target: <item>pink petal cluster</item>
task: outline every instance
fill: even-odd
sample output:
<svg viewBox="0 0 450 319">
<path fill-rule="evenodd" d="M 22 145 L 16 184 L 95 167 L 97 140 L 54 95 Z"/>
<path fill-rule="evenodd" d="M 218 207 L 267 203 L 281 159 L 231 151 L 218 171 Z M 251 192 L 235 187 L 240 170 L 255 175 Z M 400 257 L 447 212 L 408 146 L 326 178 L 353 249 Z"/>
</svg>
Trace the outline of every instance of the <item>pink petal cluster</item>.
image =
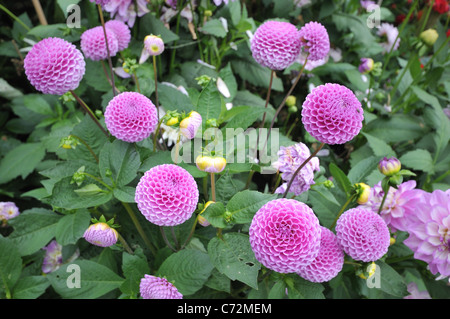
<svg viewBox="0 0 450 319">
<path fill-rule="evenodd" d="M 164 51 L 165 47 L 164 43 L 161 37 L 154 35 L 149 35 L 144 38 L 144 46 L 147 52 L 146 53 L 151 56 L 156 56 L 160 55 Z"/>
<path fill-rule="evenodd" d="M 104 10 L 110 13 L 111 17 L 114 17 L 114 19 L 127 23 L 131 29 L 134 25 L 137 17 L 141 17 L 149 12 L 150 12 L 147 7 L 148 1 L 144 0 L 111 0 L 104 6 Z M 137 7 L 138 8 L 134 7 L 136 2 Z"/>
<path fill-rule="evenodd" d="M 85 57 L 94 61 L 98 61 L 102 60 L 107 59 L 108 55 L 105 38 L 105 34 L 104 30 L 102 26 L 98 26 L 87 30 L 81 35 L 81 40 L 80 45 Z M 118 40 L 114 31 L 106 27 L 106 34 L 110 56 L 113 57 L 116 55 L 119 50 Z"/>
<path fill-rule="evenodd" d="M 408 216 L 415 213 L 416 206 L 420 202 L 422 197 L 423 197 L 424 191 L 415 188 L 416 186 L 416 181 L 410 180 L 399 185 L 397 189 L 390 187 L 381 211 L 380 215 L 386 223 L 392 232 L 396 232 L 397 230 L 406 231 L 408 222 Z M 384 192 L 381 186 L 381 181 L 371 188 L 368 201 L 360 207 L 372 210 L 373 212 L 378 213 L 378 211 L 384 196 Z"/>
<path fill-rule="evenodd" d="M 104 247 L 109 247 L 115 245 L 118 239 L 118 234 L 115 229 L 110 227 L 107 223 L 100 222 L 90 225 L 89 228 L 84 232 L 83 238 L 90 243 L 97 246 Z"/>
<path fill-rule="evenodd" d="M 321 226 L 321 236 L 319 253 L 313 262 L 305 267 L 301 267 L 296 273 L 301 277 L 312 282 L 327 282 L 334 278 L 342 270 L 344 262 L 344 252 L 337 239 L 336 235 L 330 230 Z"/>
<path fill-rule="evenodd" d="M 432 299 L 427 290 L 423 291 L 419 291 L 419 289 L 416 283 L 414 282 L 412 282 L 407 285 L 407 291 L 411 294 L 406 296 L 402 298 L 405 299 Z"/>
<path fill-rule="evenodd" d="M 179 125 L 181 134 L 188 139 L 193 139 L 195 136 L 202 123 L 202 118 L 200 114 L 197 112 L 193 111 L 189 113 L 188 117 L 184 118 L 180 123 Z"/>
<path fill-rule="evenodd" d="M 183 295 L 179 292 L 177 288 L 165 278 L 158 277 L 146 274 L 140 281 L 140 294 L 143 299 L 183 299 Z"/>
<path fill-rule="evenodd" d="M 105 122 L 108 129 L 113 136 L 123 141 L 131 143 L 141 141 L 149 137 L 151 133 L 155 130 L 158 122 L 157 115 L 157 111 L 155 106 L 149 98 L 137 92 L 123 92 L 114 97 L 107 106 L 105 112 Z"/>
<path fill-rule="evenodd" d="M 390 242 L 390 235 L 388 227 L 382 218 L 376 213 L 367 209 L 358 207 L 347 210 L 340 216 L 336 224 L 336 235 L 341 246 L 346 254 L 355 260 L 359 260 L 365 262 L 375 261 L 379 259 L 387 253 Z"/>
<path fill-rule="evenodd" d="M 103 6 L 107 4 L 112 0 L 90 0 L 90 2 L 97 3 L 95 4 Z"/>
<path fill-rule="evenodd" d="M 118 51 L 121 51 L 127 48 L 131 40 L 131 33 L 130 29 L 124 22 L 117 20 L 110 20 L 105 23 L 105 27 L 113 31 L 115 35 L 118 42 Z"/>
<path fill-rule="evenodd" d="M 35 44 L 25 57 L 24 64 L 25 74 L 32 85 L 38 90 L 45 94 L 63 95 L 69 91 L 77 88 L 85 73 L 85 61 L 81 52 L 72 44 L 61 38 L 50 37 L 42 40 Z"/>
<path fill-rule="evenodd" d="M 195 179 L 183 168 L 177 165 L 171 164 L 163 164 L 154 167 L 147 171 L 141 178 L 136 188 L 135 196 L 135 200 L 140 211 L 151 223 L 161 226 L 173 226 L 181 224 L 190 218 L 197 207 L 199 196 L 198 188 Z"/>
<path fill-rule="evenodd" d="M 352 91 L 346 87 L 338 84 L 330 83 L 315 87 L 307 96 L 302 107 L 302 122 L 306 130 L 316 139 L 321 142 L 328 144 L 343 144 L 351 140 L 360 132 L 364 118 L 361 104 Z"/>
<path fill-rule="evenodd" d="M 0 221 L 4 220 L 8 220 L 18 216 L 20 213 L 19 209 L 14 202 L 0 202 Z"/>
<path fill-rule="evenodd" d="M 440 273 L 439 278 L 445 278 L 450 276 L 450 191 L 435 190 L 431 193 L 423 192 L 421 202 L 416 204 L 414 208 L 414 214 L 409 215 L 409 221 L 407 229 L 409 236 L 403 243 L 414 252 L 414 258 L 421 260 L 427 263 L 430 271 L 434 274 Z"/>
<path fill-rule="evenodd" d="M 317 22 L 313 21 L 306 24 L 299 30 L 298 35 L 300 39 L 302 45 L 305 51 L 309 53 L 308 59 L 314 61 L 324 59 L 328 54 L 330 50 L 330 42 L 328 33 L 325 27 L 321 24 Z"/>
<path fill-rule="evenodd" d="M 305 144 L 301 142 L 288 147 L 281 147 L 277 154 L 279 157 L 277 161 L 272 165 L 283 174 L 281 176 L 284 181 L 289 182 L 297 169 L 311 154 L 309 149 Z M 317 157 L 313 157 L 300 171 L 296 176 L 291 186 L 289 191 L 293 193 L 297 196 L 310 189 L 310 185 L 315 184 L 314 179 L 314 172 L 319 171 L 320 169 L 319 160 Z M 275 193 L 284 193 L 288 183 L 284 183 L 276 189 Z"/>
<path fill-rule="evenodd" d="M 251 42 L 251 49 L 253 58 L 261 65 L 273 70 L 283 70 L 292 64 L 300 52 L 301 46 L 297 28 L 292 24 L 288 22 L 270 20 L 265 22 L 256 30 Z"/>
<path fill-rule="evenodd" d="M 265 267 L 281 273 L 294 273 L 298 271 L 300 267 L 306 266 L 312 263 L 319 253 L 321 234 L 321 230 L 318 219 L 310 207 L 305 204 L 292 199 L 286 199 L 282 198 L 270 201 L 261 207 L 254 216 L 249 229 L 249 238 L 251 246 L 257 260 L 261 262 Z"/>
</svg>

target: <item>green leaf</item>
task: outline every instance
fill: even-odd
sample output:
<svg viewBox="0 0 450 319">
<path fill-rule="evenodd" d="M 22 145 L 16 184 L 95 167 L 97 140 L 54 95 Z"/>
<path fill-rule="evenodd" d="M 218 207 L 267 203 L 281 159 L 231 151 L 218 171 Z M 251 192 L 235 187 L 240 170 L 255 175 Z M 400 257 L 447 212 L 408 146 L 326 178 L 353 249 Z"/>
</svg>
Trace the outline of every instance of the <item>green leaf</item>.
<svg viewBox="0 0 450 319">
<path fill-rule="evenodd" d="M 349 195 L 351 191 L 352 185 L 346 174 L 336 165 L 334 163 L 330 163 L 329 168 L 332 175 L 338 186 L 345 192 L 347 196 Z"/>
<path fill-rule="evenodd" d="M 197 111 L 202 116 L 203 122 L 203 126 L 207 120 L 213 118 L 217 119 L 221 113 L 222 101 L 222 97 L 217 88 L 214 81 L 210 80 L 206 87 L 202 90 L 198 98 L 197 107 Z"/>
<path fill-rule="evenodd" d="M 135 189 L 134 187 L 126 186 L 122 186 L 124 187 L 114 189 L 113 192 L 114 197 L 118 199 L 120 201 L 128 203 L 134 203 L 135 201 Z"/>
<path fill-rule="evenodd" d="M 428 173 L 434 173 L 434 165 L 432 157 L 429 151 L 422 149 L 415 149 L 417 150 L 410 151 L 401 156 L 399 159 L 402 164 L 403 165 L 410 168 L 414 170 L 419 170 Z"/>
<path fill-rule="evenodd" d="M 365 127 L 365 132 L 382 140 L 387 143 L 403 142 L 404 141 L 413 140 L 422 137 L 426 131 L 423 127 L 422 120 L 418 117 L 406 114 L 395 114 L 395 116 L 384 118 L 380 117 L 368 123 Z"/>
<path fill-rule="evenodd" d="M 353 167 L 349 170 L 348 177 L 351 183 L 352 184 L 357 183 L 364 182 L 364 179 L 375 169 L 377 169 L 377 166 L 380 160 L 380 158 L 376 156 L 371 156 L 360 161 Z"/>
<path fill-rule="evenodd" d="M 235 116 L 225 125 L 224 130 L 228 128 L 241 128 L 245 130 L 253 124 L 253 123 L 261 118 L 265 112 L 269 113 L 269 110 L 267 109 L 255 107 L 248 107 L 240 113 Z"/>
<path fill-rule="evenodd" d="M 225 204 L 241 189 L 245 186 L 237 180 L 234 180 L 231 175 L 227 169 L 218 179 L 216 182 L 216 201 L 221 202 Z"/>
<path fill-rule="evenodd" d="M 222 23 L 219 19 L 210 19 L 210 20 L 203 24 L 203 26 L 199 29 L 203 32 L 214 36 L 223 38 L 227 35 L 227 31 L 224 27 Z"/>
<path fill-rule="evenodd" d="M 139 287 L 140 281 L 144 276 L 146 274 L 150 274 L 150 268 L 147 259 L 140 248 L 131 255 L 125 252 L 123 253 L 122 260 L 122 268 L 125 279 L 124 283 L 120 287 L 121 291 L 129 295 L 137 295 L 139 292 Z"/>
<path fill-rule="evenodd" d="M 15 218 L 9 221 L 10 225 L 13 226 L 14 230 L 8 238 L 16 245 L 19 251 L 22 256 L 29 255 L 37 251 L 49 243 L 50 241 L 55 235 L 58 223 L 61 218 L 62 217 L 49 210 L 41 208 L 34 208 L 25 211 Z"/>
<path fill-rule="evenodd" d="M 177 89 L 172 87 L 168 85 L 160 84 L 158 87 L 158 92 L 159 104 L 163 107 L 165 111 L 175 110 L 181 113 L 183 112 L 188 113 L 194 109 L 194 107 L 189 97 Z"/>
<path fill-rule="evenodd" d="M 133 144 L 116 139 L 113 143 L 109 143 L 105 144 L 100 153 L 99 160 L 99 170 L 104 182 L 111 184 L 110 177 L 114 180 L 117 187 L 125 186 L 137 177 L 137 172 L 141 164 L 139 154 L 136 150 Z M 113 173 L 111 177 L 107 176 L 107 170 L 109 170 Z"/>
<path fill-rule="evenodd" d="M 14 288 L 12 298 L 15 299 L 35 299 L 41 296 L 46 290 L 50 285 L 50 283 L 46 277 L 42 276 L 27 276 L 19 279 Z"/>
<path fill-rule="evenodd" d="M 79 209 L 75 213 L 69 214 L 61 218 L 57 224 L 55 233 L 56 241 L 63 246 L 71 244 L 76 244 L 77 240 L 81 238 L 86 230 L 89 226 L 91 218 L 90 212 L 84 209 Z"/>
<path fill-rule="evenodd" d="M 380 289 L 385 292 L 391 295 L 398 297 L 402 297 L 407 295 L 407 287 L 403 277 L 400 274 L 387 264 L 379 260 L 375 262 L 379 268 L 378 270 L 380 273 Z M 379 289 L 377 288 L 371 288 L 374 289 Z"/>
<path fill-rule="evenodd" d="M 89 196 L 97 194 L 102 192 L 103 191 L 100 187 L 95 184 L 89 184 L 87 185 L 86 185 L 81 188 L 74 190 L 74 192 L 78 194 L 80 196 Z"/>
<path fill-rule="evenodd" d="M 396 154 L 391 147 L 391 146 L 381 139 L 371 135 L 367 133 L 362 132 L 362 133 L 366 138 L 373 152 L 376 156 L 384 157 L 389 157 L 396 156 Z"/>
<path fill-rule="evenodd" d="M 289 299 L 323 299 L 325 298 L 323 294 L 324 287 L 321 284 L 317 283 L 310 282 L 298 276 L 293 277 L 289 277 L 293 279 L 293 284 L 288 286 L 288 295 Z"/>
<path fill-rule="evenodd" d="M 15 245 L 13 241 L 8 238 L 0 237 L 0 252 L 1 250 L 0 259 L 0 287 L 5 289 L 6 292 L 10 294 L 13 286 L 14 286 L 19 278 L 22 271 L 22 261 L 20 253 L 18 249 Z"/>
<path fill-rule="evenodd" d="M 255 213 L 265 204 L 270 201 L 277 198 L 279 196 L 275 194 L 265 194 L 258 191 L 249 190 L 245 190 L 235 194 L 230 200 L 227 205 L 227 210 L 232 217 L 232 221 L 239 224 L 242 224 L 251 222 Z"/>
<path fill-rule="evenodd" d="M 70 264 L 62 265 L 58 270 L 47 275 L 47 277 L 55 291 L 64 299 L 94 299 L 102 296 L 120 287 L 120 286 L 124 281 L 124 279 L 108 268 L 93 261 L 87 260 L 76 260 Z M 80 288 L 70 288 L 67 282 L 73 282 L 72 280 L 77 276 L 77 269 L 70 269 L 67 268 L 72 265 L 79 265 Z"/>
<path fill-rule="evenodd" d="M 224 228 L 228 225 L 227 224 L 224 219 L 225 208 L 222 202 L 217 202 L 209 205 L 206 209 L 202 214 L 203 217 L 207 219 L 209 223 L 215 227 L 220 228 Z"/>
<path fill-rule="evenodd" d="M 335 219 L 337 214 L 340 209 L 340 204 L 336 200 L 332 193 L 329 190 L 322 186 L 318 187 L 313 187 L 308 193 L 308 203 L 311 204 L 313 210 L 319 219 L 321 224 L 326 227 L 330 227 Z"/>
<path fill-rule="evenodd" d="M 43 95 L 34 94 L 30 94 L 25 96 L 24 97 L 24 103 L 25 107 L 34 112 L 44 115 L 52 115 L 53 111 L 51 107 L 47 101 L 41 96 Z"/>
<path fill-rule="evenodd" d="M 170 151 L 160 151 L 153 153 L 146 159 L 143 162 L 139 169 L 139 172 L 144 172 L 144 173 L 149 170 L 153 167 L 163 164 L 173 164 L 173 163 Z"/>
<path fill-rule="evenodd" d="M 212 263 L 220 272 L 224 274 L 232 280 L 238 280 L 256 289 L 258 286 L 257 279 L 261 264 L 257 261 L 251 248 L 248 236 L 241 233 L 225 233 L 222 239 L 215 237 L 208 243 L 208 253 Z"/>
<path fill-rule="evenodd" d="M 213 269 L 214 268 L 210 261 L 208 254 L 207 254 L 195 249 L 185 249 L 169 256 L 162 264 L 157 272 L 157 276 L 162 277 L 166 277 L 168 281 L 172 282 L 179 292 L 185 296 L 193 294 L 203 287 L 204 284 L 210 276 Z"/>
<path fill-rule="evenodd" d="M 179 39 L 178 35 L 177 35 L 165 27 L 164 23 L 157 18 L 152 14 L 146 14 L 140 18 L 140 27 L 141 25 L 140 32 L 142 40 L 146 36 L 151 34 L 160 36 L 165 43 L 169 43 L 175 41 Z"/>
<path fill-rule="evenodd" d="M 235 73 L 239 75 L 243 79 L 259 87 L 268 88 L 270 81 L 270 75 L 271 71 L 267 68 L 263 67 L 257 63 L 253 61 L 241 60 L 232 60 L 231 64 Z M 273 78 L 272 89 L 274 91 L 283 91 L 283 84 L 280 78 Z"/>
<path fill-rule="evenodd" d="M 0 163 L 0 184 L 6 183 L 19 176 L 21 176 L 23 180 L 32 172 L 45 156 L 45 149 L 41 143 L 25 143 L 18 146 L 7 153 Z"/>
</svg>

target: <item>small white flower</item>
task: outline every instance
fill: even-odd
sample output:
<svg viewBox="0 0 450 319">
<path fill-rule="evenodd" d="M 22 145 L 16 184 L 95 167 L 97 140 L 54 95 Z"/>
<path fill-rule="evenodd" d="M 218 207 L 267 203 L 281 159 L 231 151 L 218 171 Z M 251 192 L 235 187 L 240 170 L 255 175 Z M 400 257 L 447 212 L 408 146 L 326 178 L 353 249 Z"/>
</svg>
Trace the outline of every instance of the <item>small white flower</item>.
<svg viewBox="0 0 450 319">
<path fill-rule="evenodd" d="M 204 66 L 212 69 L 216 69 L 216 67 L 209 64 L 205 62 L 200 59 L 198 59 L 197 62 L 198 63 Z"/>
<path fill-rule="evenodd" d="M 231 95 L 229 90 L 225 82 L 219 77 L 218 76 L 216 83 L 217 83 L 217 87 L 219 91 L 225 98 L 229 98 Z"/>
</svg>

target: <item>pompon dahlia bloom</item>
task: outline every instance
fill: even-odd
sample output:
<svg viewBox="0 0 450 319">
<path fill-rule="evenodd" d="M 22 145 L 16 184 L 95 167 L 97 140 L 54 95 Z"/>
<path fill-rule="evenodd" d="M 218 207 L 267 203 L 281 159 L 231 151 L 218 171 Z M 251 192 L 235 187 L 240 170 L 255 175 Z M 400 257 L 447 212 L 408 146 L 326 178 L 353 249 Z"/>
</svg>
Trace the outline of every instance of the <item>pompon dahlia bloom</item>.
<svg viewBox="0 0 450 319">
<path fill-rule="evenodd" d="M 107 106 L 104 114 L 105 118 L 105 122 L 108 129 L 113 136 L 123 141 L 131 143 L 141 141 L 149 137 L 151 133 L 155 130 L 158 122 L 157 115 L 157 111 L 155 106 L 149 98 L 137 92 L 123 92 L 114 97 Z"/>
<path fill-rule="evenodd" d="M 251 41 L 251 49 L 253 58 L 261 65 L 272 70 L 283 70 L 292 64 L 300 52 L 301 46 L 297 28 L 292 24 L 288 22 L 270 20 L 265 22 L 257 28 Z"/>
<path fill-rule="evenodd" d="M 190 175 L 188 171 L 177 165 L 171 164 L 163 164 L 154 167 L 147 171 L 141 178 L 136 188 L 135 198 L 138 208 L 148 221 L 159 226 L 175 226 L 183 223 L 191 217 L 197 206 L 199 197 L 199 191 L 195 179 Z"/>
<path fill-rule="evenodd" d="M 4 220 L 8 220 L 18 216 L 20 213 L 19 209 L 14 202 L 0 202 L 0 221 Z"/>
<path fill-rule="evenodd" d="M 323 59 L 327 56 L 330 50 L 330 44 L 328 32 L 324 26 L 317 22 L 313 21 L 306 24 L 299 30 L 298 35 L 300 39 L 302 45 L 305 51 L 309 53 L 308 60 L 314 61 Z"/>
<path fill-rule="evenodd" d="M 115 245 L 118 239 L 118 233 L 115 229 L 111 227 L 106 223 L 99 222 L 89 226 L 85 232 L 83 238 L 90 243 L 97 246 L 104 247 L 109 247 Z"/>
<path fill-rule="evenodd" d="M 179 292 L 177 288 L 165 278 L 158 277 L 150 275 L 145 274 L 144 278 L 141 279 L 140 284 L 140 294 L 143 299 L 182 299 L 183 295 Z"/>
<path fill-rule="evenodd" d="M 410 180 L 399 185 L 397 189 L 390 187 L 381 211 L 380 215 L 386 223 L 392 232 L 396 232 L 397 230 L 406 231 L 407 227 L 409 215 L 414 214 L 416 205 L 419 203 L 425 191 L 416 188 L 416 181 Z M 377 214 L 384 196 L 384 192 L 381 185 L 381 181 L 371 188 L 368 200 L 365 204 L 360 206 L 362 208 L 369 209 Z"/>
<path fill-rule="evenodd" d="M 328 144 L 343 144 L 354 138 L 361 130 L 364 117 L 361 104 L 352 91 L 346 87 L 338 84 L 329 83 L 315 87 L 307 96 L 302 107 L 302 121 L 305 128 L 314 138 L 321 142 Z"/>
<path fill-rule="evenodd" d="M 104 7 L 105 11 L 109 12 L 114 19 L 122 21 L 128 24 L 131 29 L 133 27 L 137 17 L 141 17 L 150 12 L 147 7 L 148 1 L 144 0 L 110 0 Z M 137 4 L 137 8 L 135 7 L 135 3 Z"/>
<path fill-rule="evenodd" d="M 431 193 L 423 193 L 421 202 L 417 204 L 414 209 L 414 213 L 409 216 L 409 223 L 407 229 L 409 236 L 403 243 L 414 252 L 414 258 L 428 263 L 429 269 L 433 274 L 440 273 L 439 280 L 450 276 L 450 191 L 435 190 Z"/>
<path fill-rule="evenodd" d="M 81 35 L 81 40 L 80 45 L 85 57 L 94 61 L 98 61 L 106 59 L 108 55 L 103 27 L 102 26 L 98 26 L 87 30 Z M 116 55 L 119 47 L 118 42 L 116 35 L 114 31 L 106 27 L 106 35 L 108 43 L 109 53 L 111 57 Z"/>
<path fill-rule="evenodd" d="M 390 235 L 388 227 L 382 218 L 376 213 L 367 209 L 358 207 L 347 210 L 340 216 L 336 223 L 336 235 L 341 246 L 346 254 L 355 260 L 359 260 L 365 262 L 375 261 L 379 259 L 387 253 L 390 242 Z"/>
<path fill-rule="evenodd" d="M 115 35 L 118 42 L 118 51 L 121 51 L 127 48 L 131 40 L 131 32 L 129 28 L 124 22 L 117 20 L 110 20 L 105 23 L 105 27 L 108 28 L 113 31 Z"/>
<path fill-rule="evenodd" d="M 318 255 L 320 246 L 321 230 L 318 219 L 310 207 L 303 203 L 292 199 L 286 199 L 282 198 L 270 201 L 261 207 L 254 216 L 249 231 L 249 238 L 251 246 L 257 260 L 261 262 L 264 266 L 277 272 L 284 273 L 292 273 L 297 272 L 299 268 L 311 264 Z"/>
<path fill-rule="evenodd" d="M 50 37 L 42 40 L 35 44 L 25 57 L 24 62 L 24 67 L 26 75 L 31 84 L 38 90 L 45 94 L 63 95 L 69 91 L 77 88 L 85 73 L 85 61 L 81 52 L 72 44 L 63 39 L 54 37 Z"/>
<path fill-rule="evenodd" d="M 383 41 L 379 44 L 383 47 L 383 53 L 386 53 L 391 51 L 397 50 L 400 44 L 400 38 L 397 38 L 397 37 L 399 33 L 398 29 L 393 25 L 389 23 L 382 23 L 379 28 L 377 32 L 377 35 L 381 37 Z"/>
<path fill-rule="evenodd" d="M 281 147 L 277 154 L 279 157 L 277 161 L 272 165 L 283 174 L 280 175 L 284 181 L 290 181 L 298 167 L 311 155 L 310 151 L 306 145 L 301 142 L 288 147 Z M 321 170 L 318 157 L 313 157 L 300 171 L 296 176 L 290 187 L 290 192 L 294 193 L 297 196 L 310 189 L 310 185 L 315 184 L 314 179 L 314 172 Z M 288 183 L 284 183 L 276 189 L 275 193 L 284 193 Z"/>
<path fill-rule="evenodd" d="M 330 230 L 321 226 L 321 236 L 319 253 L 312 263 L 304 267 L 301 267 L 296 273 L 301 277 L 312 282 L 327 282 L 334 278 L 342 270 L 344 262 L 344 252 L 338 242 L 336 235 Z"/>
</svg>

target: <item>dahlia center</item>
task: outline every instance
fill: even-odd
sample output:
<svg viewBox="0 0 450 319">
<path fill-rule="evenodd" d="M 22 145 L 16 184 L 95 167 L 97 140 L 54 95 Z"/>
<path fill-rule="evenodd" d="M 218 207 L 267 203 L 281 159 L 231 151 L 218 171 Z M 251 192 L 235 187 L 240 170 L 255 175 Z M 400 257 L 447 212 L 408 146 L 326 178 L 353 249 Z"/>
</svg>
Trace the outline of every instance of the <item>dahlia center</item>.
<svg viewBox="0 0 450 319">
<path fill-rule="evenodd" d="M 282 222 L 276 229 L 276 230 L 278 237 L 283 239 L 290 238 L 293 232 L 292 229 L 291 225 L 285 222 Z"/>
</svg>

